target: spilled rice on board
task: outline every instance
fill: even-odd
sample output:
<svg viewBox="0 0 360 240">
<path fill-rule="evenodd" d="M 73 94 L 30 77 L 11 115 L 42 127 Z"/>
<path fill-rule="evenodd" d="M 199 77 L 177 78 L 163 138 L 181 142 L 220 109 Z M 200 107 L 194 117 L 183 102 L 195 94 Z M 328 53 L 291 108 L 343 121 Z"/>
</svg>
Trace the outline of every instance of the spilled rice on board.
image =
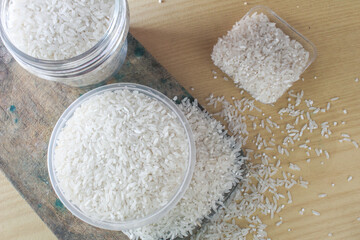
<svg viewBox="0 0 360 240">
<path fill-rule="evenodd" d="M 321 123 L 316 121 L 316 114 L 325 114 L 331 109 L 321 106 L 316 106 L 313 100 L 304 99 L 304 91 L 295 92 L 291 89 L 288 93 L 290 100 L 286 106 L 280 109 L 277 116 L 268 116 L 257 105 L 255 100 L 244 97 L 237 99 L 232 96 L 232 104 L 222 96 L 217 97 L 212 94 L 207 99 L 208 105 L 214 107 L 215 112 L 213 116 L 220 119 L 226 124 L 230 134 L 243 144 L 246 153 L 248 174 L 246 178 L 241 181 L 231 200 L 215 216 L 209 224 L 204 225 L 201 231 L 192 239 L 247 239 L 251 234 L 254 239 L 270 239 L 266 231 L 267 225 L 263 223 L 264 215 L 275 220 L 275 226 L 279 226 L 287 221 L 281 217 L 281 211 L 293 202 L 291 190 L 294 186 L 307 188 L 309 183 L 301 177 L 301 168 L 296 163 L 289 163 L 288 167 L 281 162 L 287 162 L 291 153 L 295 151 L 302 151 L 305 156 L 311 157 L 319 154 L 320 158 L 327 159 L 331 157 L 329 151 L 311 144 L 313 136 L 315 140 L 319 137 L 327 139 L 333 135 L 332 130 L 338 126 L 330 126 L 327 122 Z M 320 216 L 320 212 L 312 208 L 311 213 L 315 216 Z M 239 219 L 248 222 L 240 226 L 235 222 Z M 327 193 L 319 193 L 318 198 L 325 198 Z M 305 209 L 301 208 L 299 214 L 304 215 Z M 255 135 L 250 133 L 256 125 Z M 336 97 L 329 100 L 334 102 L 340 98 Z M 267 131 L 266 127 L 270 128 L 271 132 Z M 348 181 L 353 180 L 350 175 Z M 274 154 L 279 154 L 277 158 Z"/>
</svg>

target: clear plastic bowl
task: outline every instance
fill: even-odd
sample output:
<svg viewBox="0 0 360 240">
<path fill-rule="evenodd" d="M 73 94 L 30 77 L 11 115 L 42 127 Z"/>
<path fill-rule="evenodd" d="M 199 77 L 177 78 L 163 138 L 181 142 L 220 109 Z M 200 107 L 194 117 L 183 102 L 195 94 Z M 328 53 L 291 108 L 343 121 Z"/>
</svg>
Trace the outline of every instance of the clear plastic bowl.
<svg viewBox="0 0 360 240">
<path fill-rule="evenodd" d="M 259 5 L 252 8 L 246 13 L 242 19 L 242 20 L 248 16 L 252 16 L 254 13 L 258 13 L 258 14 L 262 13 L 268 17 L 270 21 L 276 24 L 276 26 L 292 39 L 293 39 L 299 42 L 303 46 L 305 50 L 309 52 L 309 58 L 307 63 L 303 70 L 303 72 L 313 63 L 317 56 L 317 53 L 315 45 L 295 29 L 268 7 L 260 5 Z"/>
<path fill-rule="evenodd" d="M 51 182 L 56 194 L 64 205 L 72 214 L 88 224 L 101 228 L 111 230 L 128 230 L 144 226 L 155 222 L 165 215 L 170 209 L 174 207 L 183 196 L 187 189 L 190 183 L 194 169 L 196 158 L 196 150 L 193 135 L 189 124 L 183 113 L 179 109 L 174 102 L 161 93 L 149 87 L 137 84 L 129 83 L 117 83 L 100 87 L 88 92 L 80 97 L 69 106 L 60 117 L 53 130 L 48 147 L 48 169 Z M 108 91 L 123 90 L 125 89 L 132 91 L 137 91 L 146 95 L 162 103 L 166 106 L 176 115 L 183 126 L 187 136 L 187 140 L 189 147 L 189 156 L 186 170 L 184 174 L 183 179 L 175 193 L 169 201 L 162 207 L 156 210 L 150 214 L 144 217 L 136 219 L 130 219 L 122 222 L 106 221 L 95 219 L 88 216 L 66 198 L 59 186 L 59 181 L 56 176 L 56 170 L 53 163 L 56 144 L 58 136 L 62 129 L 65 125 L 69 118 L 71 118 L 74 112 L 83 102 L 96 95 L 98 95 Z"/>
</svg>

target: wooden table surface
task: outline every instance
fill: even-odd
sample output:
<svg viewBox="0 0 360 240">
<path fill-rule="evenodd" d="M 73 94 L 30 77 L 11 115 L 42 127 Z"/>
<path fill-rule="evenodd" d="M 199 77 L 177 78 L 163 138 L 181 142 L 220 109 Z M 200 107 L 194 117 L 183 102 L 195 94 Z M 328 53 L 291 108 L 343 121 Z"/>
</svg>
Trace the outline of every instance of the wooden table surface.
<svg viewBox="0 0 360 240">
<path fill-rule="evenodd" d="M 327 141 L 319 136 L 313 137 L 312 143 L 317 143 L 330 151 L 331 158 L 322 166 L 319 159 L 314 158 L 311 164 L 306 164 L 304 156 L 299 153 L 291 155 L 292 161 L 302 167 L 302 176 L 310 182 L 309 189 L 295 188 L 292 192 L 294 203 L 286 207 L 281 215 L 289 221 L 278 228 L 266 217 L 262 218 L 269 225 L 268 232 L 271 239 L 360 239 L 360 202 L 360 150 L 355 148 L 350 144 L 342 144 L 338 142 L 341 133 L 349 133 L 353 139 L 360 143 L 360 102 L 358 98 L 360 91 L 360 82 L 356 83 L 354 78 L 360 78 L 360 1 L 283 1 L 279 0 L 267 1 L 252 1 L 224 0 L 165 0 L 161 5 L 155 0 L 129 0 L 131 16 L 131 32 L 160 63 L 188 90 L 195 89 L 190 92 L 205 106 L 205 99 L 211 93 L 218 95 L 225 95 L 229 100 L 231 96 L 240 97 L 239 91 L 232 83 L 213 78 L 211 70 L 215 69 L 210 58 L 212 47 L 221 36 L 252 7 L 256 5 L 267 5 L 296 29 L 308 38 L 317 46 L 318 58 L 303 75 L 305 81 L 299 81 L 292 87 L 295 91 L 304 90 L 306 99 L 313 99 L 316 104 L 323 106 L 333 97 L 337 96 L 341 98 L 326 115 L 318 117 L 319 122 L 328 121 L 347 122 L 333 129 L 333 135 Z M 51 239 L 56 238 L 5 178 L 0 173 L 0 239 Z M 322 213 L 318 218 L 308 213 L 302 216 L 297 213 L 303 207 L 308 210 L 315 209 Z M 287 100 L 285 95 L 267 112 L 275 114 L 279 110 L 276 106 L 284 106 Z M 318 198 L 318 193 L 328 193 L 327 197 L 323 199 Z M 348 183 L 347 176 L 352 176 L 353 180 Z M 328 237 L 329 232 L 333 233 L 332 238 Z M 342 113 L 345 108 L 349 113 Z M 291 226 L 292 232 L 286 231 Z M 335 188 L 330 184 L 335 182 Z"/>
</svg>

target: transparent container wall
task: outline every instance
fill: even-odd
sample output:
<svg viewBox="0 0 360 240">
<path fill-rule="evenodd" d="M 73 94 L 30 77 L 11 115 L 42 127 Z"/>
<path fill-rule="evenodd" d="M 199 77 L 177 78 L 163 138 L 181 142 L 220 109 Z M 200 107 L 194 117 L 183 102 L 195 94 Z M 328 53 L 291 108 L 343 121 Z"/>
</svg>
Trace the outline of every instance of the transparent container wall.
<svg viewBox="0 0 360 240">
<path fill-rule="evenodd" d="M 41 76 L 42 78 L 53 81 L 57 81 L 74 87 L 80 87 L 92 85 L 105 81 L 111 77 L 115 73 L 120 70 L 126 58 L 127 54 L 128 44 L 126 39 L 124 44 L 118 47 L 110 57 L 100 66 L 96 69 L 85 74 L 80 76 L 65 78 L 59 78 L 47 76 Z M 27 69 L 27 70 L 31 72 L 31 69 Z"/>
<path fill-rule="evenodd" d="M 303 72 L 313 63 L 316 58 L 317 54 L 316 50 L 315 45 L 281 18 L 273 11 L 269 8 L 264 6 L 256 6 L 249 10 L 249 11 L 243 18 L 247 16 L 251 16 L 255 13 L 259 13 L 258 14 L 262 13 L 266 15 L 269 19 L 272 22 L 276 23 L 276 27 L 280 28 L 283 32 L 291 38 L 299 42 L 304 48 L 306 50 L 309 52 L 309 58 L 307 63 L 304 69 L 303 68 Z"/>
</svg>

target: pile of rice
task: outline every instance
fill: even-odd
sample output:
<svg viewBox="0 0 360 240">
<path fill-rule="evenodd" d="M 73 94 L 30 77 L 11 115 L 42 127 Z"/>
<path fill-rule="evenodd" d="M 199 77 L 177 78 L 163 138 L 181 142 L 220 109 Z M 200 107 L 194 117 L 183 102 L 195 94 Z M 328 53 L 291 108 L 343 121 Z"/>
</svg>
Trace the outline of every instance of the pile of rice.
<svg viewBox="0 0 360 240">
<path fill-rule="evenodd" d="M 59 1 L 47 0 L 12 0 L 9 5 L 8 14 L 8 35 L 15 46 L 27 54 L 36 58 L 48 60 L 61 60 L 70 58 L 79 55 L 92 47 L 102 38 L 109 26 L 111 16 L 113 13 L 114 0 L 92 0 L 88 1 L 74 0 L 63 0 Z"/>
<path fill-rule="evenodd" d="M 219 39 L 214 48 L 211 56 L 215 65 L 232 78 L 237 87 L 245 89 L 257 100 L 267 104 L 276 102 L 293 83 L 298 80 L 306 66 L 309 58 L 309 54 L 297 40 L 292 40 L 283 31 L 275 26 L 275 23 L 269 21 L 268 17 L 262 13 L 259 14 L 255 13 L 253 15 L 247 16 L 235 24 L 232 29 L 226 35 Z"/>
<path fill-rule="evenodd" d="M 196 101 L 192 105 L 188 99 L 184 99 L 179 106 L 185 114 L 189 122 L 194 135 L 197 150 L 195 170 L 189 187 L 184 196 L 176 206 L 164 217 L 159 222 L 134 230 L 126 232 L 130 239 L 154 240 L 161 239 L 174 239 L 178 237 L 182 238 L 191 235 L 196 227 L 201 226 L 203 220 L 209 216 L 212 210 L 216 212 L 219 205 L 223 205 L 224 196 L 235 184 L 243 179 L 243 170 L 240 168 L 244 165 L 245 158 L 240 155 L 241 145 L 237 144 L 232 137 L 227 136 L 223 126 L 217 121 L 206 113 L 200 110 Z"/>
<path fill-rule="evenodd" d="M 167 203 L 181 182 L 187 165 L 188 151 L 187 139 L 184 129 L 174 114 L 161 103 L 143 94 L 126 90 L 120 90 L 93 96 L 78 107 L 59 135 L 55 152 L 54 163 L 59 185 L 67 199 L 77 206 L 88 216 L 103 220 L 118 221 L 142 217 L 152 212 Z M 156 223 L 137 229 L 125 233 L 132 239 L 172 239 L 191 235 L 213 211 L 217 211 L 218 207 L 223 204 L 224 197 L 243 177 L 243 166 L 245 159 L 241 154 L 241 144 L 237 144 L 233 137 L 229 137 L 221 124 L 199 108 L 197 102 L 190 103 L 189 99 L 183 99 L 179 107 L 184 113 L 193 131 L 196 147 L 196 164 L 190 185 L 180 202 L 164 217 Z"/>
<path fill-rule="evenodd" d="M 100 220 L 119 221 L 142 217 L 151 213 L 167 203 L 179 186 L 184 176 L 188 159 L 188 140 L 183 126 L 174 113 L 162 103 L 139 92 L 126 90 L 118 90 L 113 92 L 109 91 L 92 97 L 78 107 L 58 136 L 54 157 L 54 165 L 60 188 L 67 199 L 80 208 L 87 215 Z"/>
</svg>

